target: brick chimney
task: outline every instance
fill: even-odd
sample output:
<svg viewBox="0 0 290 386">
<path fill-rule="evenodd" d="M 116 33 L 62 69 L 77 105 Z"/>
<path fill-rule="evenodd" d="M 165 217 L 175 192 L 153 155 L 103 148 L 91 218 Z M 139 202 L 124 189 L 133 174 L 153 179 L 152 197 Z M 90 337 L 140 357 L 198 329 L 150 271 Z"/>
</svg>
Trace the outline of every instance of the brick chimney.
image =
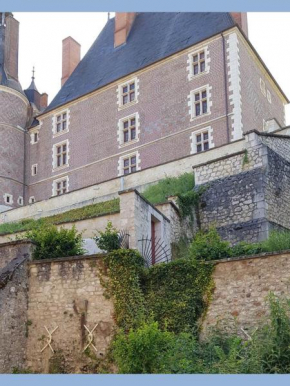
<svg viewBox="0 0 290 386">
<path fill-rule="evenodd" d="M 5 44 L 5 64 L 6 70 L 9 76 L 13 77 L 14 79 L 18 80 L 18 62 L 19 40 L 19 22 L 13 18 L 12 13 L 7 13 L 5 23 L 6 21 Z"/>
<path fill-rule="evenodd" d="M 125 43 L 132 27 L 134 20 L 136 16 L 136 13 L 132 12 L 126 13 L 122 12 L 120 13 L 116 13 L 115 16 L 115 24 L 114 43 L 114 47 L 117 47 Z"/>
<path fill-rule="evenodd" d="M 48 105 L 48 94 L 46 93 L 42 93 L 40 97 L 40 109 L 41 111 L 45 109 Z"/>
<path fill-rule="evenodd" d="M 239 26 L 248 38 L 248 28 L 247 13 L 245 12 L 231 12 L 231 15 L 235 22 L 235 23 L 239 25 Z"/>
<path fill-rule="evenodd" d="M 80 61 L 81 49 L 81 45 L 77 42 L 71 37 L 68 37 L 62 41 L 62 72 L 61 87 L 65 83 L 76 67 Z"/>
</svg>

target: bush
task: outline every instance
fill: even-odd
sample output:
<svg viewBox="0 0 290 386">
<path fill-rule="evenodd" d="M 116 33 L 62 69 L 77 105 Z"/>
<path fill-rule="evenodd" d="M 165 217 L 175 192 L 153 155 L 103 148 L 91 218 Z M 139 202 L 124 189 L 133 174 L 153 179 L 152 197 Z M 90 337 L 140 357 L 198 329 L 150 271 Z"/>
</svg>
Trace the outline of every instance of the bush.
<svg viewBox="0 0 290 386">
<path fill-rule="evenodd" d="M 290 249 L 290 231 L 272 231 L 270 234 L 268 239 L 263 242 L 262 243 L 262 248 L 264 252 L 270 252 L 288 250 Z"/>
<path fill-rule="evenodd" d="M 47 225 L 34 230 L 30 231 L 26 233 L 26 238 L 32 240 L 35 244 L 35 248 L 33 252 L 33 259 L 37 260 L 44 259 L 52 259 L 62 257 L 81 255 L 85 252 L 82 246 L 83 243 L 81 234 L 78 234 L 75 227 L 69 230 L 62 228 L 59 231 L 55 225 Z"/>
<path fill-rule="evenodd" d="M 167 202 L 167 196 L 177 196 L 188 192 L 193 190 L 195 185 L 194 180 L 194 173 L 186 173 L 178 177 L 168 177 L 158 182 L 157 184 L 149 186 L 142 194 L 145 198 L 153 204 L 162 203 Z"/>
<path fill-rule="evenodd" d="M 135 330 L 131 330 L 127 335 L 121 331 L 117 336 L 113 345 L 113 355 L 120 373 L 131 374 L 147 374 L 162 373 L 166 359 L 169 354 L 174 343 L 174 334 L 158 329 L 158 322 L 152 322 L 148 324 L 144 323 L 142 326 Z"/>
<path fill-rule="evenodd" d="M 192 242 L 189 248 L 189 257 L 198 260 L 214 260 L 218 259 L 227 258 L 231 256 L 231 251 L 230 244 L 226 241 L 222 241 L 216 229 L 212 227 L 206 232 L 202 231 L 197 233 Z"/>
<path fill-rule="evenodd" d="M 113 227 L 112 222 L 108 221 L 108 223 L 104 232 L 101 231 L 97 232 L 101 235 L 94 238 L 97 245 L 102 251 L 110 252 L 114 250 L 116 250 L 120 248 L 120 243 L 118 231 L 117 229 Z"/>
</svg>

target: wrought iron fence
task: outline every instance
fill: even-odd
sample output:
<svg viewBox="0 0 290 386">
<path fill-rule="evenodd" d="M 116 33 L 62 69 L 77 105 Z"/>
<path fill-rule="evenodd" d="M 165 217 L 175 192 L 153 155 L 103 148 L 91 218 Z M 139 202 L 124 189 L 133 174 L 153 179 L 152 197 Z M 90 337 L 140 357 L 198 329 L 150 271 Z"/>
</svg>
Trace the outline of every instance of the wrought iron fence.
<svg viewBox="0 0 290 386">
<path fill-rule="evenodd" d="M 170 249 L 165 243 L 162 239 L 158 238 L 158 240 L 155 236 L 155 238 L 143 238 L 137 241 L 141 244 L 140 249 L 139 249 L 147 267 L 163 262 L 169 262 L 170 260 Z"/>
</svg>

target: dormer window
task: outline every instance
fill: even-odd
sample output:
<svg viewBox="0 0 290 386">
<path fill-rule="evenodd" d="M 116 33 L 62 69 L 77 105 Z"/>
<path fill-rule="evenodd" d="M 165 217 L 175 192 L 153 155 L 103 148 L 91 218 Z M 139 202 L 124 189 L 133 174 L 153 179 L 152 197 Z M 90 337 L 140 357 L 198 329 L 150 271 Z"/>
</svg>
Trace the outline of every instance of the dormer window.
<svg viewBox="0 0 290 386">
<path fill-rule="evenodd" d="M 129 106 L 133 104 L 138 102 L 138 82 L 139 82 L 137 78 L 135 78 L 131 80 L 120 85 L 119 86 L 117 90 L 118 94 L 118 103 L 119 109 L 121 109 Z"/>
</svg>

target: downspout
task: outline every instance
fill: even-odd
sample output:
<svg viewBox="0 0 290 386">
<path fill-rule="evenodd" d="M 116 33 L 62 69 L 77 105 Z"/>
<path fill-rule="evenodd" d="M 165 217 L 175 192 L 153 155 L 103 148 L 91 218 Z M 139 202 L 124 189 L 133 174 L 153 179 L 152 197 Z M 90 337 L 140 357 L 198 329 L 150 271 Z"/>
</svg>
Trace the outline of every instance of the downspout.
<svg viewBox="0 0 290 386">
<path fill-rule="evenodd" d="M 229 115 L 228 95 L 228 84 L 227 77 L 226 58 L 226 47 L 225 38 L 222 32 L 221 37 L 222 35 L 223 54 L 223 58 L 224 78 L 224 86 L 225 94 L 224 92 L 225 98 L 226 115 L 227 127 L 227 143 L 230 143 L 230 134 Z"/>
</svg>

